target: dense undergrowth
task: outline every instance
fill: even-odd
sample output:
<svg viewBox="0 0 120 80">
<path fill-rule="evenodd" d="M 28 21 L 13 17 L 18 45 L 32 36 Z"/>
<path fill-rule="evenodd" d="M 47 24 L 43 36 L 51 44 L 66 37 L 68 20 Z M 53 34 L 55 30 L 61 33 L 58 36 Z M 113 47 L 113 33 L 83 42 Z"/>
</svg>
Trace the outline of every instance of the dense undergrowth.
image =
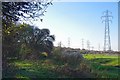
<svg viewBox="0 0 120 80">
<path fill-rule="evenodd" d="M 67 63 L 61 60 L 60 55 L 58 55 L 52 54 L 55 56 L 48 57 L 44 57 L 38 60 L 11 60 L 9 61 L 9 65 L 11 66 L 3 75 L 4 78 L 24 78 L 28 79 L 33 78 L 118 78 L 120 73 L 120 68 L 116 66 L 120 66 L 118 63 L 118 56 L 114 55 L 99 54 L 85 54 L 84 57 L 86 59 L 78 64 L 74 64 L 74 62 L 72 62 L 72 64 Z"/>
</svg>

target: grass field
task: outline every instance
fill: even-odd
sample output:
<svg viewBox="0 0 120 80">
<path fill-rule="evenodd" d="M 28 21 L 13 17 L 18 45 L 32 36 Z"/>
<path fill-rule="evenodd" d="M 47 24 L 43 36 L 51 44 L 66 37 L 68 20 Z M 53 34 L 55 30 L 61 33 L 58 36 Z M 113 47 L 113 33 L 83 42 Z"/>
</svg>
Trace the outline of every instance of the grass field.
<svg viewBox="0 0 120 80">
<path fill-rule="evenodd" d="M 119 56 L 118 55 L 104 54 L 85 54 L 84 56 L 90 63 L 92 67 L 93 71 L 93 73 L 97 76 L 95 77 L 108 78 L 118 78 L 120 73 L 120 64 L 118 62 L 118 58 Z"/>
<path fill-rule="evenodd" d="M 84 74 L 85 70 L 87 70 L 88 69 L 84 67 L 88 66 L 83 63 L 81 63 L 83 68 L 80 68 L 82 66 L 80 66 L 72 67 L 72 69 L 70 64 L 69 66 L 68 64 L 52 58 L 43 58 L 45 59 L 37 60 L 14 60 L 10 61 L 10 64 L 9 65 L 13 66 L 12 67 L 8 69 L 8 70 L 5 75 L 2 75 L 6 78 L 27 78 L 25 79 L 34 78 L 71 78 L 76 77 L 76 75 L 83 75 L 85 77 L 84 75 L 88 75 L 89 74 Z M 92 75 L 94 76 L 92 77 L 99 78 L 118 78 L 120 73 L 120 68 L 116 67 L 119 66 L 120 66 L 118 63 L 118 56 L 116 55 L 100 54 L 86 54 L 85 53 L 84 58 L 86 58 L 87 62 L 90 66 Z M 79 69 L 83 70 L 82 71 L 82 73 L 80 72 L 77 74 L 75 73 L 77 73 Z M 71 70 L 67 70 L 70 68 Z"/>
</svg>

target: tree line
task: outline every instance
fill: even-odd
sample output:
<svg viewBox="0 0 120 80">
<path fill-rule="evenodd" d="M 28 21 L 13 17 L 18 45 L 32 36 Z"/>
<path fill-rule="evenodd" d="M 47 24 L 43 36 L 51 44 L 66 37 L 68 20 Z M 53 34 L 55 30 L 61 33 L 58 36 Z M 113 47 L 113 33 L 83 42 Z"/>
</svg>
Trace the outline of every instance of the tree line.
<svg viewBox="0 0 120 80">
<path fill-rule="evenodd" d="M 44 14 L 45 11 L 44 11 L 40 13 L 40 11 L 42 11 L 44 7 L 44 6 L 48 6 L 52 4 L 51 2 L 47 2 L 43 4 L 42 2 L 2 2 L 2 51 L 3 67 L 6 67 L 7 65 L 8 60 L 12 58 L 23 59 L 31 58 L 38 59 L 40 55 L 40 53 L 45 52 L 47 52 L 49 56 L 51 55 L 51 51 L 52 51 L 54 44 L 53 46 L 53 41 L 55 41 L 55 36 L 50 34 L 50 30 L 48 29 L 40 29 L 37 27 L 29 25 L 31 24 L 23 23 L 17 24 L 15 23 L 22 19 L 26 19 L 29 20 L 37 18 Z"/>
</svg>

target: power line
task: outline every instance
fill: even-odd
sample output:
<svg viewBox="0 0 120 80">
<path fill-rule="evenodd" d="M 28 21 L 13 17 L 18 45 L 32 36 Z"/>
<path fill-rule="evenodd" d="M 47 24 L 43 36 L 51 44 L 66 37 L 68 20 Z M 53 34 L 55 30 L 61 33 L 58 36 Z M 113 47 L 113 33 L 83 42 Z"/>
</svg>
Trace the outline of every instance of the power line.
<svg viewBox="0 0 120 80">
<path fill-rule="evenodd" d="M 84 39 L 82 39 L 82 49 L 84 49 Z"/>
<path fill-rule="evenodd" d="M 68 38 L 68 48 L 70 48 L 70 38 Z"/>
<path fill-rule="evenodd" d="M 61 48 L 62 42 L 61 44 L 61 40 L 58 44 L 59 45 L 57 46 Z"/>
<path fill-rule="evenodd" d="M 100 51 L 100 44 L 98 44 L 98 51 Z"/>
<path fill-rule="evenodd" d="M 94 47 L 92 46 L 91 48 L 93 52 L 94 48 Z"/>
<path fill-rule="evenodd" d="M 90 50 L 90 43 L 88 39 L 87 42 L 87 49 Z"/>
<path fill-rule="evenodd" d="M 104 51 L 111 50 L 111 47 L 110 36 L 109 23 L 109 22 L 113 23 L 112 22 L 109 18 L 111 17 L 112 18 L 114 17 L 108 14 L 110 13 L 111 14 L 113 13 L 111 12 L 107 10 L 103 12 L 104 16 L 100 17 L 103 19 L 104 18 L 104 20 L 102 22 L 102 23 L 105 22 L 105 27 L 104 40 Z"/>
</svg>

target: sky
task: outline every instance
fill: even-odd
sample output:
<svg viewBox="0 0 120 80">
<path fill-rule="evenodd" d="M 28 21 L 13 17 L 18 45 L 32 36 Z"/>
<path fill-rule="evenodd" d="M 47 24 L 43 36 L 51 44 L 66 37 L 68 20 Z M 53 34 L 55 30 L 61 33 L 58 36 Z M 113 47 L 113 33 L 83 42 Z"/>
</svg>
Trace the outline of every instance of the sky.
<svg viewBox="0 0 120 80">
<path fill-rule="evenodd" d="M 47 9 L 47 13 L 46 11 L 45 16 L 41 17 L 43 18 L 43 22 L 37 21 L 33 22 L 34 25 L 39 27 L 40 29 L 44 28 L 48 28 L 50 30 L 51 34 L 55 35 L 55 39 L 56 39 L 54 43 L 55 46 L 58 46 L 58 43 L 61 41 L 63 45 L 62 46 L 68 47 L 68 37 L 70 40 L 70 47 L 73 48 L 82 48 L 82 39 L 84 39 L 84 48 L 87 49 L 87 40 L 89 40 L 90 44 L 91 47 L 95 47 L 92 49 L 97 50 L 98 50 L 100 46 L 100 50 L 103 50 L 104 44 L 104 34 L 105 24 L 103 23 L 102 22 L 101 16 L 104 16 L 103 12 L 107 10 L 111 11 L 112 13 L 113 19 L 109 18 L 112 20 L 112 23 L 110 23 L 110 28 L 111 46 L 112 50 L 117 51 L 118 51 L 118 3 L 116 2 L 53 2 L 53 5 L 48 7 Z"/>
</svg>

